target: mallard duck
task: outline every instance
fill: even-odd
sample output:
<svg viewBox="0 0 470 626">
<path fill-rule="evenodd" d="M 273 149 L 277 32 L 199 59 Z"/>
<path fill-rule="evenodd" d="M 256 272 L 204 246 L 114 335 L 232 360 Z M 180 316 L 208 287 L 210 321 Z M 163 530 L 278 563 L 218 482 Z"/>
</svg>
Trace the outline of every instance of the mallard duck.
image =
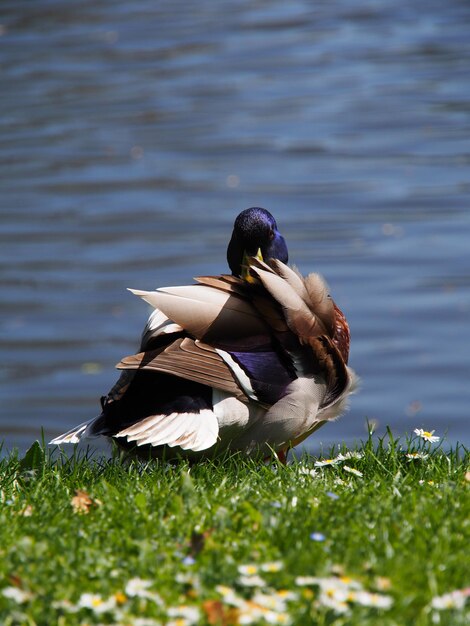
<svg viewBox="0 0 470 626">
<path fill-rule="evenodd" d="M 355 373 L 347 366 L 349 349 L 349 327 L 343 314 L 331 298 L 324 280 L 316 272 L 304 277 L 294 268 L 287 265 L 288 255 L 287 247 L 273 216 L 264 208 L 252 207 L 237 215 L 227 251 L 227 259 L 232 275 L 197 277 L 197 284 L 146 291 L 129 290 L 154 307 L 143 333 L 139 353 L 123 358 L 117 366 L 123 372 L 110 392 L 101 399 L 101 414 L 95 418 L 52 440 L 51 444 L 76 443 L 85 437 L 110 436 L 122 447 L 147 457 L 214 457 L 228 450 L 265 457 L 274 452 L 283 460 L 289 448 L 298 444 L 326 422 L 339 416 L 346 407 L 347 398 L 355 386 Z"/>
</svg>

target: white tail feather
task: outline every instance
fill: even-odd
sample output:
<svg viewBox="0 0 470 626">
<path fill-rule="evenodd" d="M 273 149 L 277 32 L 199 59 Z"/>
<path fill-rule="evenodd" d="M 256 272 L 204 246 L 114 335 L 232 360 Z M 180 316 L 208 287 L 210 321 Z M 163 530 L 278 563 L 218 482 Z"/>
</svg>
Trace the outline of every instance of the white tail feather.
<svg viewBox="0 0 470 626">
<path fill-rule="evenodd" d="M 94 417 L 92 420 L 89 420 L 55 438 L 49 442 L 49 445 L 58 445 L 64 443 L 70 443 L 74 444 L 79 442 L 82 439 L 84 432 L 89 424 L 94 421 Z"/>
</svg>

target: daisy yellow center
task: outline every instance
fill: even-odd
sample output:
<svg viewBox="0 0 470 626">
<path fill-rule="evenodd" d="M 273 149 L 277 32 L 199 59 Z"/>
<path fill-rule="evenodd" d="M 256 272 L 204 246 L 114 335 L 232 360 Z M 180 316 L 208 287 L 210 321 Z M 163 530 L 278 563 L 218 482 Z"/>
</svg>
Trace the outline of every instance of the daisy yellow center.
<svg viewBox="0 0 470 626">
<path fill-rule="evenodd" d="M 92 606 L 97 607 L 101 605 L 102 604 L 102 600 L 99 598 L 93 598 L 91 602 Z"/>
<path fill-rule="evenodd" d="M 432 436 L 432 433 L 428 431 L 423 431 L 423 436 L 430 437 Z"/>
<path fill-rule="evenodd" d="M 278 565 L 276 564 L 268 564 L 265 566 L 265 570 L 269 572 L 276 572 L 280 569 Z"/>
</svg>

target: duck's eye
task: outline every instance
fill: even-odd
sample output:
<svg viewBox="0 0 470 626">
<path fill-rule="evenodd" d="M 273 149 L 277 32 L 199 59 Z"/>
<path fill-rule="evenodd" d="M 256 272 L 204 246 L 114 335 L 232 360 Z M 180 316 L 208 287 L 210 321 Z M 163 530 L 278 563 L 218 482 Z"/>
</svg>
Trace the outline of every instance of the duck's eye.
<svg viewBox="0 0 470 626">
<path fill-rule="evenodd" d="M 268 236 L 270 241 L 274 239 L 275 235 L 273 230 L 271 229 Z"/>
</svg>

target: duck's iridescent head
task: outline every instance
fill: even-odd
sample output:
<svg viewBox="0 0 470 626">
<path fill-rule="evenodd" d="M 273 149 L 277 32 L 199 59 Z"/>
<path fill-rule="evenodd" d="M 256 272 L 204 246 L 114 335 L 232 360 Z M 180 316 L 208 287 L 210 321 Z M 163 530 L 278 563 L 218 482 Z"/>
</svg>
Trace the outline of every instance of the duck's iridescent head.
<svg viewBox="0 0 470 626">
<path fill-rule="evenodd" d="M 246 257 L 255 256 L 260 252 L 265 261 L 274 258 L 287 264 L 288 258 L 287 246 L 284 239 L 277 229 L 277 225 L 273 216 L 266 209 L 258 207 L 251 207 L 241 212 L 235 220 L 233 233 L 227 249 L 227 260 L 233 275 L 240 276 L 242 272 L 243 259 Z"/>
</svg>

